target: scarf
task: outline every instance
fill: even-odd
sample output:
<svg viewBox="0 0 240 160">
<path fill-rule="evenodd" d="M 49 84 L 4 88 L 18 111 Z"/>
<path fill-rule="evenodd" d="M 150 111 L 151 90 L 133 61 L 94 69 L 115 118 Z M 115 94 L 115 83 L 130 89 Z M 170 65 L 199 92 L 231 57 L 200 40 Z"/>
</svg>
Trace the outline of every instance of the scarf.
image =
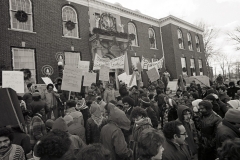
<svg viewBox="0 0 240 160">
<path fill-rule="evenodd" d="M 101 115 L 100 117 L 94 116 L 96 115 L 92 114 L 91 117 L 95 123 L 96 123 L 98 127 L 102 124 L 103 116 Z"/>
<path fill-rule="evenodd" d="M 95 123 L 96 123 L 98 127 L 102 124 L 103 117 L 101 112 L 100 107 L 98 104 L 94 103 L 93 102 L 90 108 L 90 111 L 91 117 Z"/>
</svg>

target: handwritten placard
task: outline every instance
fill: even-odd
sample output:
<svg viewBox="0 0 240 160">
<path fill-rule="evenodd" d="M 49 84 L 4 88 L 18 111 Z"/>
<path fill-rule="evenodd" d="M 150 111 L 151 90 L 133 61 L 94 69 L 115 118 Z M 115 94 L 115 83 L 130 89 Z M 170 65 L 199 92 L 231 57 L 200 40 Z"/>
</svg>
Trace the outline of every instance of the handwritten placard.
<svg viewBox="0 0 240 160">
<path fill-rule="evenodd" d="M 91 86 L 92 83 L 96 83 L 96 73 L 85 73 L 84 75 L 84 79 L 83 86 Z"/>
<path fill-rule="evenodd" d="M 82 80 L 82 70 L 78 68 L 68 67 L 70 66 L 66 66 L 64 67 L 63 76 L 62 85 L 61 89 L 64 90 L 76 92 L 80 92 L 81 88 Z"/>
<path fill-rule="evenodd" d="M 137 85 L 137 82 L 136 82 L 136 76 L 133 76 L 133 75 L 127 75 L 126 79 L 125 79 L 125 84 L 127 84 L 127 87 L 132 87 L 132 86 Z M 132 82 L 131 82 L 131 79 L 132 79 Z M 132 78 L 133 78 L 133 79 Z"/>
<path fill-rule="evenodd" d="M 151 82 L 152 82 L 156 81 L 160 78 L 157 70 L 155 67 L 153 68 L 152 69 L 147 71 L 147 74 Z"/>
<path fill-rule="evenodd" d="M 148 69 L 148 67 L 149 61 L 145 58 L 142 56 L 141 67 L 144 69 Z"/>
<path fill-rule="evenodd" d="M 124 65 L 125 55 L 122 55 L 122 56 L 112 59 L 110 63 L 110 69 L 124 69 Z"/>
<path fill-rule="evenodd" d="M 124 73 L 123 73 L 119 75 L 118 76 L 119 81 L 125 82 L 127 75 L 125 71 Z"/>
<path fill-rule="evenodd" d="M 24 77 L 23 72 L 19 71 L 2 71 L 2 88 L 11 88 L 17 92 L 18 93 L 24 93 Z"/>
<path fill-rule="evenodd" d="M 83 72 L 83 76 L 84 74 L 84 73 L 89 71 L 90 62 L 88 61 L 79 61 L 78 64 L 78 68 L 82 70 Z"/>
<path fill-rule="evenodd" d="M 168 84 L 167 88 L 169 88 L 172 92 L 173 90 L 173 92 L 177 90 L 177 81 L 169 81 Z"/>
<path fill-rule="evenodd" d="M 96 53 L 94 61 L 93 70 L 100 70 L 101 66 L 105 66 L 110 67 L 110 59 L 108 58 L 103 58 L 101 57 L 97 54 Z"/>
<path fill-rule="evenodd" d="M 110 68 L 105 66 L 101 66 L 100 70 L 99 79 L 100 80 L 105 81 L 109 81 L 109 72 Z"/>
</svg>

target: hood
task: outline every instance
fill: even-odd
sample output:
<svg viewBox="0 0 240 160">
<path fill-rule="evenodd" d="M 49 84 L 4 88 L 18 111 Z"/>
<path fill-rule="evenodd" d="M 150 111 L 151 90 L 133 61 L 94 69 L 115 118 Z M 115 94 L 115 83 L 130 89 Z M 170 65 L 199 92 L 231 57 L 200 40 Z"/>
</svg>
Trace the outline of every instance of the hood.
<svg viewBox="0 0 240 160">
<path fill-rule="evenodd" d="M 111 110 L 113 110 L 116 106 L 115 105 L 111 103 L 107 103 L 105 106 L 105 108 L 108 114 L 109 114 Z"/>
<path fill-rule="evenodd" d="M 188 109 L 189 110 L 190 110 L 189 107 L 188 107 L 184 105 L 180 105 L 179 107 L 178 105 L 177 115 L 178 113 L 178 118 L 182 123 L 183 121 L 183 114 L 182 114 L 184 110 Z"/>
<path fill-rule="evenodd" d="M 240 109 L 240 101 L 238 100 L 231 100 L 227 102 L 232 108 L 236 109 Z"/>
<path fill-rule="evenodd" d="M 148 125 L 146 124 L 152 125 L 151 120 L 149 117 L 145 117 L 147 118 L 144 118 L 138 121 L 135 121 L 135 123 L 137 126 Z"/>
<path fill-rule="evenodd" d="M 113 122 L 117 124 L 118 127 L 125 130 L 129 130 L 130 129 L 130 125 L 131 121 L 129 120 L 124 112 L 112 104 L 110 103 L 105 107 L 108 108 L 109 108 L 110 112 L 109 111 L 109 116 L 108 120 Z"/>
</svg>

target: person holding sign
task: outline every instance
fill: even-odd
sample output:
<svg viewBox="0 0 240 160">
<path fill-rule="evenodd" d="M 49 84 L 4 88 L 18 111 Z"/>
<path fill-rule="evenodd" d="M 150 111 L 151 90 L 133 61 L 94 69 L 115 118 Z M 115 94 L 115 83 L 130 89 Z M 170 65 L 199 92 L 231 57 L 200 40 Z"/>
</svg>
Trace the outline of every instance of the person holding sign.
<svg viewBox="0 0 240 160">
<path fill-rule="evenodd" d="M 20 72 L 21 70 L 24 74 L 24 91 L 25 93 L 29 91 L 28 90 L 27 86 L 29 83 L 34 84 L 35 84 L 35 82 L 33 78 L 31 78 L 31 71 L 28 69 L 21 69 Z"/>
<path fill-rule="evenodd" d="M 115 91 L 113 87 L 113 85 L 114 84 L 110 83 L 108 84 L 108 88 L 106 88 L 106 90 L 104 92 L 104 100 L 107 104 L 108 103 L 112 100 L 116 101 L 115 100 Z"/>
</svg>

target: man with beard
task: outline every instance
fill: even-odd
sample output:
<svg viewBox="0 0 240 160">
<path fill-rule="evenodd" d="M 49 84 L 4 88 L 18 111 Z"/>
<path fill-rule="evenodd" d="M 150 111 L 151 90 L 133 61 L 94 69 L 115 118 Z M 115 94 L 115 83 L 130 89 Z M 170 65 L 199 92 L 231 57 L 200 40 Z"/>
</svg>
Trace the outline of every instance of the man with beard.
<svg viewBox="0 0 240 160">
<path fill-rule="evenodd" d="M 217 127 L 218 125 L 221 121 L 222 120 L 220 116 L 213 112 L 213 106 L 210 101 L 203 100 L 203 101 L 199 103 L 199 109 L 201 114 L 199 124 L 201 135 L 200 139 L 199 154 L 199 160 L 215 160 L 216 158 L 216 140 L 215 136 L 217 131 Z"/>
<path fill-rule="evenodd" d="M 11 143 L 13 139 L 13 135 L 11 129 L 9 128 L 4 127 L 0 128 L 0 159 L 3 160 L 25 160 L 25 157 L 24 152 L 21 146 L 17 145 Z"/>
</svg>

